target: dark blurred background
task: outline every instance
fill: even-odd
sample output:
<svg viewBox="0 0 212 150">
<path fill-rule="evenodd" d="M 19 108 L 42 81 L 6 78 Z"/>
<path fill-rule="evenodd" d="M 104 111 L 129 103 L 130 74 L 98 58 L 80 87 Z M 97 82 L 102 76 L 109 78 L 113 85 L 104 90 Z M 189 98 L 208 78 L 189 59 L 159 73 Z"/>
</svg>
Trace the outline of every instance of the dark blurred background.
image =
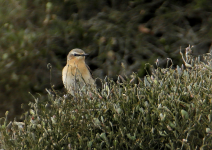
<svg viewBox="0 0 212 150">
<path fill-rule="evenodd" d="M 27 106 L 29 101 L 33 101 L 32 95 L 41 100 L 45 98 L 46 93 L 45 88 L 50 88 L 51 83 L 56 90 L 64 92 L 61 76 L 61 71 L 66 63 L 66 57 L 69 51 L 74 48 L 80 48 L 91 55 L 85 59 L 93 72 L 94 77 L 102 79 L 107 76 L 116 80 L 118 75 L 124 73 L 121 63 L 125 65 L 125 74 L 129 75 L 133 72 L 137 72 L 141 78 L 147 73 L 144 68 L 146 63 L 155 64 L 156 59 L 160 59 L 160 67 L 166 66 L 167 58 L 171 58 L 175 65 L 182 65 L 181 56 L 179 55 L 180 47 L 183 51 L 189 44 L 194 46 L 194 52 L 196 55 L 206 53 L 210 50 L 212 34 L 212 1 L 206 0 L 179 0 L 177 1 L 165 0 L 67 0 L 11 0 L 0 0 L 0 59 L 0 117 L 4 117 L 5 111 L 9 111 L 10 120 L 15 117 L 19 118 L 22 112 L 21 105 Z M 50 71 L 47 67 L 48 62 L 52 65 L 50 82 Z"/>
</svg>

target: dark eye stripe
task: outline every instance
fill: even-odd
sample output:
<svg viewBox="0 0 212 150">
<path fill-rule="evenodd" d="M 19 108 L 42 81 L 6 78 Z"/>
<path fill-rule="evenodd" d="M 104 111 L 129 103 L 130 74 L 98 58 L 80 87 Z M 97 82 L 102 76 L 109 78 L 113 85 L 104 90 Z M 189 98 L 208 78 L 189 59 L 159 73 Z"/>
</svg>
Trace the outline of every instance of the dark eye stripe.
<svg viewBox="0 0 212 150">
<path fill-rule="evenodd" d="M 73 55 L 76 56 L 82 56 L 79 54 L 74 53 Z"/>
</svg>

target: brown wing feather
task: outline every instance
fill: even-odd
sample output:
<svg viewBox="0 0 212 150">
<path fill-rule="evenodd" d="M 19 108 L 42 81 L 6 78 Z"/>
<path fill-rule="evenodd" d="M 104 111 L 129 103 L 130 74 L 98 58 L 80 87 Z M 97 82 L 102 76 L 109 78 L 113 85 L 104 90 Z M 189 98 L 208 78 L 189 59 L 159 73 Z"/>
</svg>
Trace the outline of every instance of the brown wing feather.
<svg viewBox="0 0 212 150">
<path fill-rule="evenodd" d="M 91 70 L 87 64 L 86 65 L 86 66 L 90 73 L 93 79 L 93 75 Z"/>
</svg>

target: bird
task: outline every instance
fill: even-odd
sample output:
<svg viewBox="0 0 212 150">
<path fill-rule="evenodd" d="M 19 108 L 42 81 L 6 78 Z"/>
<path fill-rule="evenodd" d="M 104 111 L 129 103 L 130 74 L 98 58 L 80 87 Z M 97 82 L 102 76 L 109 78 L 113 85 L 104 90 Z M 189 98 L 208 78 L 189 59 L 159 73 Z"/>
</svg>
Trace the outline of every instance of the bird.
<svg viewBox="0 0 212 150">
<path fill-rule="evenodd" d="M 75 97 L 76 93 L 80 93 L 83 89 L 89 90 L 88 89 L 94 88 L 96 87 L 94 79 L 93 80 L 92 75 L 90 69 L 86 63 L 85 62 L 85 56 L 89 56 L 84 51 L 78 48 L 75 48 L 70 51 L 67 56 L 67 63 L 65 67 L 63 68 L 62 73 L 62 79 L 64 86 L 71 95 Z"/>
</svg>

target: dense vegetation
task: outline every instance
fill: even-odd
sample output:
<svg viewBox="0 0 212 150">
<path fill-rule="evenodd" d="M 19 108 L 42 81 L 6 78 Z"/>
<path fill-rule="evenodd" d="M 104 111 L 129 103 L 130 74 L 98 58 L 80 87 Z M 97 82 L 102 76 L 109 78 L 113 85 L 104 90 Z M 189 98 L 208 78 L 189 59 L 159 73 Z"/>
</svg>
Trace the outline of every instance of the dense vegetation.
<svg viewBox="0 0 212 150">
<path fill-rule="evenodd" d="M 211 93 L 212 89 L 211 78 L 212 73 L 211 54 L 203 55 L 202 62 L 200 57 L 194 59 L 188 52 L 184 58 L 185 64 L 175 69 L 167 68 L 163 69 L 159 68 L 154 69 L 152 65 L 151 67 L 154 74 L 145 76 L 142 81 L 135 73 L 129 77 L 119 76 L 116 82 L 106 79 L 102 81 L 102 88 L 99 92 L 93 91 L 93 94 L 81 94 L 74 97 L 65 95 L 63 97 L 59 96 L 59 92 L 52 89 L 48 89 L 48 99 L 42 100 L 38 97 L 34 97 L 34 102 L 29 104 L 31 109 L 23 114 L 25 118 L 24 122 L 16 122 L 18 121 L 9 122 L 7 118 L 8 112 L 6 112 L 6 117 L 1 119 L 0 136 L 2 149 L 100 149 L 194 149 L 211 149 L 212 127 L 212 114 L 211 110 L 212 106 L 212 97 Z M 187 69 L 183 68 L 187 65 Z"/>
<path fill-rule="evenodd" d="M 211 43 L 212 31 L 211 27 L 212 17 L 211 13 L 212 7 L 211 1 L 203 0 L 184 1 L 184 0 L 174 2 L 169 0 L 148 1 L 146 0 L 124 0 L 120 1 L 110 0 L 66 0 L 62 1 L 56 0 L 32 0 L 34 1 L 23 0 L 19 1 L 15 0 L 0 0 L 0 26 L 1 24 L 0 37 L 0 97 L 1 101 L 0 110 L 0 116 L 3 117 L 6 111 L 9 111 L 8 120 L 13 120 L 14 116 L 20 121 L 19 115 L 23 112 L 21 109 L 21 104 L 27 106 L 28 102 L 34 100 L 30 93 L 39 97 L 40 101 L 47 100 L 45 88 L 51 88 L 51 84 L 57 90 L 62 91 L 61 71 L 66 62 L 66 54 L 73 48 L 79 47 L 91 55 L 86 59 L 93 73 L 95 78 L 104 79 L 106 75 L 117 82 L 119 74 L 128 76 L 135 72 L 138 77 L 142 77 L 146 75 L 145 64 L 148 62 L 152 64 L 158 58 L 161 69 L 167 65 L 167 58 L 171 58 L 175 63 L 174 67 L 183 63 L 179 54 L 180 48 L 184 49 L 188 44 L 195 45 L 193 52 L 198 54 L 207 52 L 210 48 Z M 52 68 L 50 73 L 47 67 L 47 63 L 51 63 Z M 123 62 L 125 69 L 120 67 Z M 62 96 L 65 92 L 58 95 Z M 140 88 L 142 87 L 142 83 L 140 83 Z M 168 67 L 172 64 L 169 62 Z M 23 116 L 20 120 L 24 120 Z"/>
</svg>

